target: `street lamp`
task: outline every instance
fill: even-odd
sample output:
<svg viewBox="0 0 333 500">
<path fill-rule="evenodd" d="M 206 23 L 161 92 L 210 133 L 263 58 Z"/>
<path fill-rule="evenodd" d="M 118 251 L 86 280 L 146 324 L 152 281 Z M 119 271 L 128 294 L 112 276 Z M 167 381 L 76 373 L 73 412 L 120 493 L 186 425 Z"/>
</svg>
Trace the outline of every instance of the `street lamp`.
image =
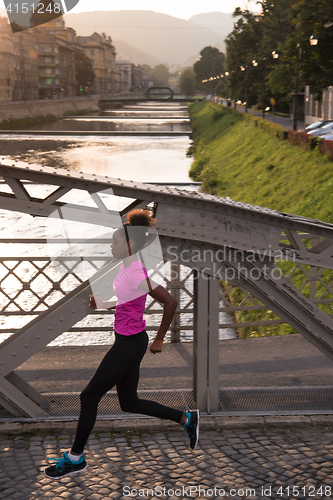
<svg viewBox="0 0 333 500">
<path fill-rule="evenodd" d="M 266 107 L 265 102 L 265 81 L 266 63 L 266 59 L 264 56 L 263 61 L 263 102 L 262 117 L 264 120 L 265 116 Z M 279 55 L 275 50 L 274 52 L 273 50 L 272 55 L 274 59 L 278 59 Z M 252 61 L 253 66 L 257 67 L 258 66 L 258 62 L 255 60 Z"/>
<path fill-rule="evenodd" d="M 310 45 L 312 46 L 316 46 L 318 43 L 318 39 L 314 33 L 312 36 L 311 34 L 309 41 L 310 41 Z"/>
<path fill-rule="evenodd" d="M 248 109 L 248 74 L 247 68 L 248 70 L 248 66 L 242 66 L 240 67 L 241 71 L 245 71 L 245 113 L 247 113 Z"/>
<path fill-rule="evenodd" d="M 302 48 L 301 48 L 300 44 L 297 44 L 297 51 L 296 66 L 295 87 L 294 99 L 293 114 L 293 130 L 297 132 L 297 114 L 298 94 L 298 73 L 299 61 L 301 57 Z M 310 36 L 309 41 L 311 46 L 316 46 L 318 42 L 318 39 L 315 34 L 314 34 Z"/>
<path fill-rule="evenodd" d="M 262 117 L 264 120 L 265 116 L 265 77 L 266 63 L 266 59 L 264 56 L 263 61 L 263 102 Z M 253 66 L 257 67 L 258 66 L 258 62 L 255 60 L 252 61 Z"/>
<path fill-rule="evenodd" d="M 229 92 L 228 83 L 226 83 L 227 91 L 227 106 L 229 106 Z M 229 72 L 225 72 L 224 74 L 227 78 L 229 76 Z"/>
</svg>

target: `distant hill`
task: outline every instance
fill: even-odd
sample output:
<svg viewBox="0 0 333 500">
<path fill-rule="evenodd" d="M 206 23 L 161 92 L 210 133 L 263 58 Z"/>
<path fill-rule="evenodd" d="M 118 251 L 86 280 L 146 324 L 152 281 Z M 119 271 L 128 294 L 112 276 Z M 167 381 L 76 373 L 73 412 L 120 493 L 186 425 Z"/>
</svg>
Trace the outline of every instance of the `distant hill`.
<svg viewBox="0 0 333 500">
<path fill-rule="evenodd" d="M 221 44 L 227 32 L 222 36 L 214 29 L 196 22 L 188 21 L 151 11 L 137 11 L 99 11 L 80 13 L 69 13 L 64 16 L 67 25 L 73 27 L 79 35 L 89 35 L 96 31 L 110 35 L 117 50 L 117 42 L 124 42 L 142 53 L 161 63 L 165 63 L 171 66 L 183 65 L 190 59 L 196 60 L 202 48 L 208 45 L 216 46 Z M 143 57 L 137 62 L 148 63 Z"/>
<path fill-rule="evenodd" d="M 221 42 L 215 45 L 223 52 L 225 52 L 225 45 L 224 40 L 229 33 L 233 30 L 234 26 L 235 18 L 233 18 L 231 13 L 212 12 L 210 13 L 204 13 L 193 16 L 189 19 L 189 21 L 208 28 L 216 33 L 221 41 Z"/>
<path fill-rule="evenodd" d="M 95 32 L 104 33 L 112 38 L 117 54 L 117 59 L 128 59 L 137 64 L 145 63 L 153 66 L 160 63 L 164 63 L 171 67 L 180 67 L 193 64 L 198 58 L 200 52 L 205 46 L 210 45 L 218 47 L 221 51 L 225 51 L 224 39 L 233 28 L 233 20 L 232 15 L 218 12 L 198 14 L 194 16 L 188 21 L 164 14 L 158 13 L 153 11 L 129 10 L 125 11 L 98 11 L 78 13 L 68 13 L 64 17 L 67 26 L 74 28 L 78 35 L 87 36 Z M 6 10 L 0 9 L 0 16 L 6 16 Z"/>
<path fill-rule="evenodd" d="M 147 64 L 152 67 L 160 63 L 160 61 L 152 56 L 141 51 L 125 42 L 121 41 L 113 41 L 114 46 L 115 44 L 116 50 L 116 60 L 128 60 L 137 65 L 140 64 Z"/>
</svg>

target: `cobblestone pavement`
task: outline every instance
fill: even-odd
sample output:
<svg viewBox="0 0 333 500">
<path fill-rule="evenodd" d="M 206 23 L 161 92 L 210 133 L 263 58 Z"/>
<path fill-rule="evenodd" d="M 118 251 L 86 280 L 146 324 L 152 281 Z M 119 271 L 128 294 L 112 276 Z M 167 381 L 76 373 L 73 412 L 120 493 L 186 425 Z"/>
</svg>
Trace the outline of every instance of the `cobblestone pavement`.
<svg viewBox="0 0 333 500">
<path fill-rule="evenodd" d="M 56 457 L 68 450 L 73 439 L 74 430 L 50 433 L 39 430 L 28 433 L 0 435 L 1 451 L 0 498 L 6 500 L 55 499 L 88 500 L 125 499 L 132 498 L 149 499 L 224 498 L 245 499 L 279 498 L 284 499 L 323 499 L 332 498 L 333 486 L 332 464 L 333 458 L 333 431 L 328 427 L 257 428 L 249 426 L 245 429 L 232 429 L 214 428 L 202 430 L 197 450 L 190 450 L 186 433 L 177 427 L 162 428 L 158 431 L 122 430 L 107 432 L 93 432 L 86 450 L 87 469 L 79 474 L 53 481 L 45 477 L 43 471 L 47 464 L 46 457 Z"/>
</svg>

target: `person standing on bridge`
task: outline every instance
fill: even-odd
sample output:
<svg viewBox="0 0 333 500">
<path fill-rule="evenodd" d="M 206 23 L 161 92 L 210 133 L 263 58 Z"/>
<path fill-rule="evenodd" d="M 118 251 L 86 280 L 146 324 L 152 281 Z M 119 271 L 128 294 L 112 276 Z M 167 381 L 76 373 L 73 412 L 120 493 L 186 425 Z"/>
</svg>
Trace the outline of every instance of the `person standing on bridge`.
<svg viewBox="0 0 333 500">
<path fill-rule="evenodd" d="M 154 401 L 139 399 L 137 395 L 140 364 L 147 348 L 148 340 L 143 316 L 147 294 L 159 302 L 163 304 L 163 317 L 155 338 L 150 347 L 152 354 L 161 353 L 165 335 L 174 315 L 177 303 L 168 291 L 148 278 L 147 273 L 137 254 L 146 244 L 146 228 L 153 225 L 154 221 L 148 211 L 137 209 L 130 212 L 127 217 L 128 221 L 114 232 L 111 246 L 113 256 L 122 260 L 118 274 L 114 281 L 113 288 L 118 301 L 112 302 L 103 302 L 97 296 L 91 295 L 89 305 L 93 309 L 110 309 L 115 307 L 115 317 L 114 321 L 115 341 L 111 348 L 105 356 L 92 379 L 80 395 L 81 407 L 75 440 L 69 453 L 64 453 L 62 458 L 52 459 L 55 463 L 44 470 L 46 476 L 55 480 L 84 469 L 87 465 L 83 454 L 84 448 L 95 423 L 99 401 L 106 392 L 116 386 L 121 409 L 126 412 L 143 414 L 177 422 L 186 430 L 190 439 L 190 446 L 193 450 L 197 445 L 199 433 L 199 410 L 194 410 L 185 412 L 162 405 Z"/>
</svg>

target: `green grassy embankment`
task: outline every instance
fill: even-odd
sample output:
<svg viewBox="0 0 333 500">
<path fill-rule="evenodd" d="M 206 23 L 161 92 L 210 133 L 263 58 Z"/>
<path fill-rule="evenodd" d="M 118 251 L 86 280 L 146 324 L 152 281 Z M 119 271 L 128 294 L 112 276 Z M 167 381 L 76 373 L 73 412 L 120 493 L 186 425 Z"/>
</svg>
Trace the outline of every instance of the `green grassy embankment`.
<svg viewBox="0 0 333 500">
<path fill-rule="evenodd" d="M 194 180 L 202 182 L 202 191 L 231 199 L 333 223 L 333 161 L 321 154 L 319 150 L 306 150 L 280 139 L 285 134 L 283 128 L 225 108 L 210 102 L 203 101 L 190 106 L 190 112 L 194 143 L 193 148 L 194 160 L 189 174 Z M 268 326 L 240 328 L 238 332 L 238 337 L 245 337 L 296 333 L 289 325 L 270 325 Z M 238 322 L 279 319 L 272 311 L 245 311 L 235 313 L 235 318 Z M 243 294 L 235 288 L 228 298 L 236 305 L 244 298 Z M 300 286 L 305 276 L 297 270 L 292 279 L 296 286 Z M 332 271 L 324 271 L 323 280 L 332 281 Z M 288 273 L 291 269 L 291 263 L 282 263 L 281 268 Z M 333 312 L 333 306 L 328 304 L 325 308 L 329 312 Z M 306 288 L 302 293 L 309 294 Z"/>
<path fill-rule="evenodd" d="M 254 120 L 245 120 L 241 113 L 228 110 L 210 102 L 203 101 L 190 107 L 194 144 L 194 160 L 190 172 L 192 178 L 202 182 L 202 190 L 223 197 L 228 196 L 235 200 L 272 208 L 281 211 L 318 219 L 333 223 L 333 161 L 321 154 L 318 150 L 308 151 L 279 139 L 272 133 L 255 126 Z M 282 127 L 270 124 L 273 130 L 283 130 Z"/>
</svg>

